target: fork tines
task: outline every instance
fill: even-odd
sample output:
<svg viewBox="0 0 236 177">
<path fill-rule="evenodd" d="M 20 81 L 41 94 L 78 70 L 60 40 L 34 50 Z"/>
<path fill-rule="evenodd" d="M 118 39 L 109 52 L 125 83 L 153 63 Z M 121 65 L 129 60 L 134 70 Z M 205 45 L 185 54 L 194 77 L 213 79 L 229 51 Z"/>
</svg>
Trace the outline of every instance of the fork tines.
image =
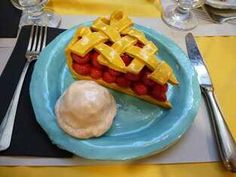
<svg viewBox="0 0 236 177">
<path fill-rule="evenodd" d="M 27 49 L 27 51 L 30 51 L 38 53 L 46 46 L 47 30 L 47 26 L 44 26 L 32 25 L 30 35 L 29 43 Z"/>
</svg>

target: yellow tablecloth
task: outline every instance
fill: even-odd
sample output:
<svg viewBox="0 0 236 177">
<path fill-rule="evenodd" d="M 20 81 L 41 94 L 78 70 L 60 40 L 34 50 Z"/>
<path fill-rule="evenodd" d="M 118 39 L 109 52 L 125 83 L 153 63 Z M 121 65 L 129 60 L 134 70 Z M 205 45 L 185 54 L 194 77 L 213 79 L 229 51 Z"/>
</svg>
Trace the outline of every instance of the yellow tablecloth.
<svg viewBox="0 0 236 177">
<path fill-rule="evenodd" d="M 216 92 L 217 97 L 228 125 L 235 139 L 236 139 L 236 112 L 234 100 L 236 100 L 236 82 L 235 78 L 236 74 L 236 36 L 229 37 L 198 37 L 197 40 L 199 46 L 202 54 L 208 66 L 208 68 L 211 74 Z"/>
<path fill-rule="evenodd" d="M 121 177 L 131 176 L 142 177 L 159 177 L 163 176 L 168 177 L 193 177 L 204 176 L 211 177 L 236 176 L 226 170 L 220 162 L 218 163 L 202 163 L 184 164 L 162 165 L 117 165 L 95 166 L 61 167 L 0 167 L 0 176 L 8 177 L 17 176 L 27 176 L 31 177 L 36 176 L 55 176 L 59 174 L 62 176 L 85 176 L 96 177 L 100 176 Z M 224 113 L 227 122 L 235 138 L 236 138 L 236 110 L 234 107 L 233 103 L 236 98 L 236 81 L 233 79 L 236 75 L 236 37 L 198 37 L 197 42 L 209 68 L 220 104 Z M 125 9 L 128 14 L 132 16 L 137 16 L 160 17 L 160 7 L 158 0 L 108 0 L 50 0 L 50 1 L 47 7 L 54 10 L 58 13 L 63 14 L 93 14 L 100 15 L 109 14 L 114 10 L 118 8 L 121 9 Z"/>
<path fill-rule="evenodd" d="M 38 176 L 47 177 L 58 177 L 56 176 L 65 177 L 230 177 L 236 176 L 230 172 L 226 171 L 221 165 L 220 163 L 201 163 L 197 164 L 189 164 L 167 165 L 117 165 L 95 166 L 89 166 L 67 167 L 0 167 L 0 176 L 7 177 L 21 176 L 32 177 L 40 177 Z"/>
<path fill-rule="evenodd" d="M 65 14 L 75 14 L 80 15 L 78 14 L 99 15 L 106 15 L 111 14 L 114 10 L 121 9 L 122 9 L 126 11 L 128 15 L 137 16 L 159 17 L 160 17 L 160 7 L 159 0 L 65 0 L 50 0 L 48 4 L 47 3 L 47 8 L 54 10 L 56 13 Z"/>
</svg>

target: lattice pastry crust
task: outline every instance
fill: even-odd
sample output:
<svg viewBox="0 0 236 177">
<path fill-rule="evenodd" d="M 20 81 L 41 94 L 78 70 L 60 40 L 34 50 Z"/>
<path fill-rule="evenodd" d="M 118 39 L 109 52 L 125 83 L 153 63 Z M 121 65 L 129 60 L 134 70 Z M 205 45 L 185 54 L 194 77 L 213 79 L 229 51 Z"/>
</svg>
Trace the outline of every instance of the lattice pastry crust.
<svg viewBox="0 0 236 177">
<path fill-rule="evenodd" d="M 66 49 L 67 64 L 68 64 L 70 70 L 75 78 L 80 79 L 94 80 L 102 85 L 142 99 L 166 108 L 171 108 L 171 103 L 165 99 L 157 99 L 146 92 L 151 89 L 151 85 L 146 91 L 145 88 L 137 93 L 134 88 L 137 81 L 127 80 L 132 84 L 124 87 L 116 83 L 116 81 L 111 82 L 107 82 L 103 78 L 104 73 L 108 70 L 116 71 L 119 75 L 119 77 L 125 77 L 129 74 L 142 77 L 141 73 L 149 70 L 148 79 L 160 86 L 167 85 L 167 83 L 176 85 L 178 82 L 170 66 L 165 62 L 157 58 L 156 53 L 158 49 L 153 42 L 148 40 L 142 32 L 132 28 L 133 24 L 131 20 L 121 11 L 116 11 L 111 14 L 110 19 L 100 17 L 93 22 L 91 27 L 79 27 Z M 99 64 L 104 67 L 101 71 L 102 74 L 100 78 L 98 77 L 95 79 L 91 76 L 89 71 L 83 73 L 79 70 L 76 70 L 74 65 L 78 64 L 85 65 L 92 68 L 96 67 L 98 65 L 93 65 L 91 54 L 95 52 L 97 53 L 97 57 L 95 58 Z M 132 60 L 127 64 L 124 59 L 124 55 Z M 75 60 L 74 56 L 82 60 L 86 59 L 85 63 Z M 154 83 L 153 87 L 155 87 Z"/>
</svg>

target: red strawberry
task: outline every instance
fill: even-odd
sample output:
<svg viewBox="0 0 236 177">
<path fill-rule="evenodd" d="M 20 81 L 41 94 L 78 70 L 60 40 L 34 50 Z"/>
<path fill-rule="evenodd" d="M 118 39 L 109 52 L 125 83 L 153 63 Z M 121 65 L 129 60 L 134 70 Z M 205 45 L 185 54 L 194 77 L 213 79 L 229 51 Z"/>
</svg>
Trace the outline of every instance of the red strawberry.
<svg viewBox="0 0 236 177">
<path fill-rule="evenodd" d="M 157 83 L 153 81 L 153 80 L 148 78 L 148 75 L 152 73 L 150 72 L 148 72 L 148 71 L 144 73 L 142 79 L 143 83 L 147 86 L 153 87 L 153 86 Z"/>
<path fill-rule="evenodd" d="M 99 56 L 99 53 L 95 52 L 92 54 L 92 62 L 93 66 L 99 68 L 99 69 L 103 69 L 106 67 L 102 65 L 97 61 L 97 57 Z"/>
<path fill-rule="evenodd" d="M 91 68 L 90 64 L 86 64 L 82 65 L 76 63 L 75 62 L 72 66 L 75 71 L 79 74 L 84 75 L 88 75 L 90 72 L 90 68 Z"/>
<path fill-rule="evenodd" d="M 147 87 L 143 84 L 141 83 L 136 83 L 133 88 L 134 92 L 138 95 L 146 95 L 148 91 Z"/>
<path fill-rule="evenodd" d="M 164 93 L 160 95 L 159 100 L 165 102 L 167 100 L 166 93 L 165 95 Z"/>
<path fill-rule="evenodd" d="M 151 93 L 151 96 L 160 101 L 165 101 L 167 100 L 165 92 L 167 91 L 167 84 L 163 85 L 163 86 L 159 84 L 156 84 Z"/>
<path fill-rule="evenodd" d="M 105 44 L 109 46 L 112 46 L 113 43 L 111 41 L 107 41 Z"/>
<path fill-rule="evenodd" d="M 144 44 L 139 41 L 134 45 L 139 47 L 142 48 L 144 47 Z"/>
<path fill-rule="evenodd" d="M 151 96 L 159 101 L 162 101 L 163 102 L 167 100 L 166 94 L 164 93 L 160 93 L 159 91 L 159 93 L 154 91 L 154 89 L 151 94 Z"/>
<path fill-rule="evenodd" d="M 116 76 L 111 75 L 110 73 L 106 71 L 106 72 L 103 73 L 103 80 L 108 83 L 112 83 L 116 81 Z"/>
<path fill-rule="evenodd" d="M 163 93 L 167 92 L 168 88 L 168 84 L 164 84 L 163 86 L 162 84 L 162 91 L 161 89 L 162 93 Z"/>
<path fill-rule="evenodd" d="M 116 76 L 118 76 L 122 73 L 113 69 L 109 68 L 108 71 L 111 75 Z"/>
<path fill-rule="evenodd" d="M 117 85 L 121 87 L 129 87 L 130 83 L 131 82 L 127 79 L 121 76 L 117 78 L 116 81 Z"/>
<path fill-rule="evenodd" d="M 92 59 L 97 59 L 97 58 L 99 55 L 99 53 L 95 51 L 92 51 Z"/>
<path fill-rule="evenodd" d="M 131 62 L 132 60 L 132 58 L 126 54 L 123 54 L 121 57 L 127 67 Z"/>
<path fill-rule="evenodd" d="M 156 83 L 153 89 L 153 91 L 160 93 L 165 93 L 168 89 L 168 84 L 161 85 Z"/>
<path fill-rule="evenodd" d="M 154 72 L 151 70 L 146 66 L 144 66 L 142 70 L 141 71 L 141 72 L 146 73 L 146 72 L 150 73 Z"/>
<path fill-rule="evenodd" d="M 126 78 L 131 81 L 138 81 L 140 79 L 140 75 L 138 73 L 138 75 L 131 73 L 130 74 L 129 72 L 125 74 L 125 78 Z"/>
<path fill-rule="evenodd" d="M 101 78 L 102 76 L 102 71 L 97 68 L 93 67 L 91 70 L 90 75 L 92 78 L 97 79 Z"/>
<path fill-rule="evenodd" d="M 80 64 L 84 64 L 89 62 L 90 58 L 90 54 L 89 53 L 87 54 L 83 57 L 77 55 L 72 53 L 71 56 L 76 63 Z"/>
<path fill-rule="evenodd" d="M 156 83 L 153 89 L 153 92 L 157 93 L 161 93 L 162 91 L 162 86 L 161 85 Z"/>
</svg>

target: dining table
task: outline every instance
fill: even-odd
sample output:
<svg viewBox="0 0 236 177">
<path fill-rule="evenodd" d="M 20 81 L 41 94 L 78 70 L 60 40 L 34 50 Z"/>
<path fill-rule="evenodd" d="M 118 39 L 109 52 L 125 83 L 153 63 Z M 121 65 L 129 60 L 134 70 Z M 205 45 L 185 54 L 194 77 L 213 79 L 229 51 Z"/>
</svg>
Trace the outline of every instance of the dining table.
<svg viewBox="0 0 236 177">
<path fill-rule="evenodd" d="M 197 176 L 220 177 L 226 177 L 236 176 L 233 172 L 227 170 L 224 166 L 220 158 L 207 106 L 203 97 L 201 97 L 200 107 L 196 117 L 192 125 L 182 138 L 165 151 L 158 153 L 146 158 L 130 161 L 106 161 L 88 160 L 81 157 L 66 157 L 47 157 L 30 155 L 19 156 L 14 154 L 10 155 L 0 153 L 0 176 L 6 177 L 19 176 L 27 176 L 31 177 L 38 176 L 85 176 L 96 177 L 105 176 L 116 177 L 120 176 L 125 177 L 131 176 L 142 177 L 193 177 Z M 197 14 L 199 24 L 195 29 L 188 31 L 179 31 L 169 27 L 161 20 L 161 14 L 164 8 L 171 3 L 176 4 L 174 0 L 167 1 L 163 0 L 115 0 L 111 1 L 105 0 L 49 0 L 45 8 L 61 16 L 61 23 L 54 33 L 53 28 L 49 28 L 49 35 L 52 41 L 59 34 L 65 30 L 84 22 L 93 20 L 100 16 L 107 16 L 115 10 L 120 9 L 124 10 L 132 19 L 136 23 L 152 29 L 166 36 L 172 40 L 187 54 L 185 40 L 185 36 L 188 32 L 192 32 L 196 40 L 201 53 L 208 67 L 209 72 L 211 76 L 218 102 L 223 113 L 225 120 L 234 139 L 236 138 L 236 112 L 234 100 L 236 100 L 236 82 L 235 78 L 236 74 L 236 25 L 229 23 L 217 24 L 207 17 Z M 12 55 L 20 54 L 20 44 L 19 40 L 24 38 L 24 33 L 29 32 L 29 28 L 22 27 L 14 37 L 0 37 L 0 74 L 5 72 L 5 67 L 8 67 Z M 16 71 L 8 69 L 8 71 L 13 73 Z M 2 85 L 0 85 L 0 93 L 2 90 Z M 7 79 L 4 83 L 7 84 Z"/>
</svg>

